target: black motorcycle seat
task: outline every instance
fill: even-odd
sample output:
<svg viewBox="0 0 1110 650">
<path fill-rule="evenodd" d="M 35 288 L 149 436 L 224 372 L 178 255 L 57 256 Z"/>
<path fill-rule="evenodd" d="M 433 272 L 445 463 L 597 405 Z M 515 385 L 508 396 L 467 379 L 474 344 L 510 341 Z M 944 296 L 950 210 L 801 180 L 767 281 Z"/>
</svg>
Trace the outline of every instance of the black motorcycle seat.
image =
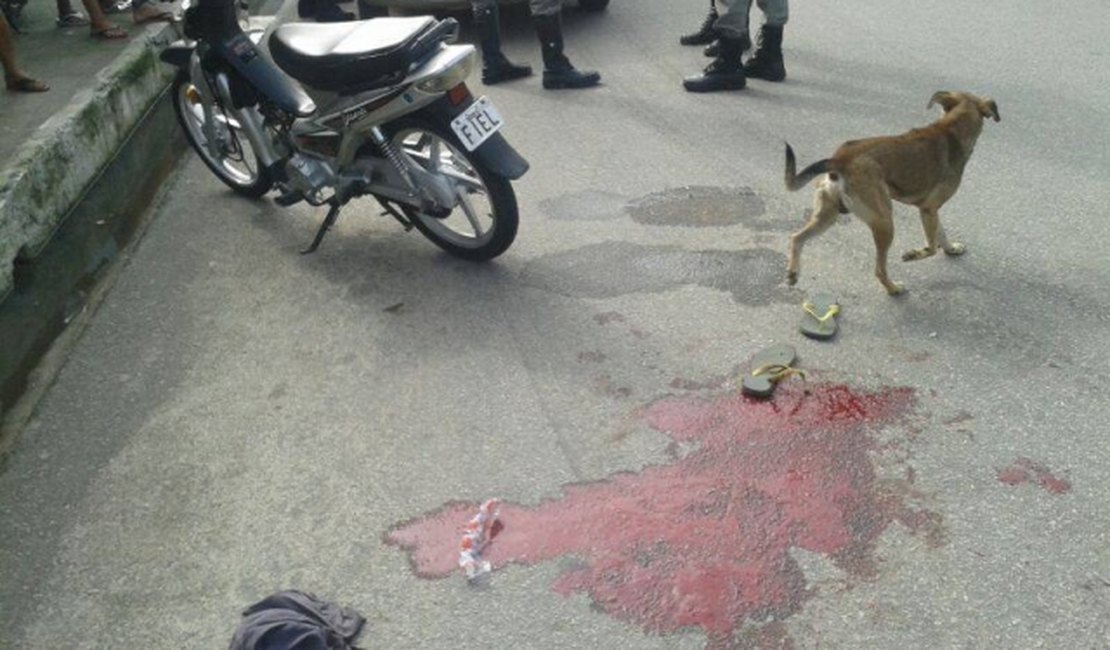
<svg viewBox="0 0 1110 650">
<path fill-rule="evenodd" d="M 312 88 L 345 94 L 396 83 L 403 79 L 412 63 L 420 60 L 439 44 L 443 37 L 438 34 L 441 22 L 429 16 L 400 18 L 384 18 L 336 23 L 288 23 L 277 28 L 268 40 L 273 61 L 289 75 Z"/>
</svg>

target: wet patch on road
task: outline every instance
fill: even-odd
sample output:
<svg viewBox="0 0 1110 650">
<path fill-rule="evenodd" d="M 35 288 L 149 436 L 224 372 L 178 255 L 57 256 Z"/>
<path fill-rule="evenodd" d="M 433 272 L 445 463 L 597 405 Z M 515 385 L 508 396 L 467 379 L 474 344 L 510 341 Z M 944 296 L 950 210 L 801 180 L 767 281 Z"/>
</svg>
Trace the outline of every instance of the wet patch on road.
<svg viewBox="0 0 1110 650">
<path fill-rule="evenodd" d="M 1011 466 L 997 470 L 997 477 L 999 482 L 1012 486 L 1022 485 L 1028 483 L 1035 484 L 1051 494 L 1059 495 L 1070 492 L 1072 486 L 1068 480 L 1055 476 L 1046 466 L 1026 458 L 1018 458 Z"/>
<path fill-rule="evenodd" d="M 756 230 L 790 230 L 792 225 L 787 219 L 766 217 L 766 207 L 764 201 L 750 187 L 687 186 L 656 192 L 631 202 L 624 209 L 636 223 L 655 226 L 704 227 L 722 227 L 742 224 Z"/>
<path fill-rule="evenodd" d="M 781 252 L 760 248 L 733 250 L 689 251 L 670 246 L 648 246 L 625 242 L 603 242 L 540 257 L 528 264 L 521 275 L 521 280 L 525 285 L 566 295 L 602 299 L 637 293 L 659 293 L 692 284 L 731 293 L 736 302 L 748 305 L 765 305 L 773 302 L 794 303 L 793 298 L 782 283 L 786 259 Z"/>
<path fill-rule="evenodd" d="M 945 543 L 942 515 L 912 505 L 920 497 L 908 480 L 879 478 L 874 463 L 885 447 L 878 437 L 881 430 L 904 422 L 916 403 L 911 389 L 895 388 L 866 392 L 835 384 L 814 384 L 808 387 L 781 386 L 774 401 L 754 401 L 733 391 L 709 400 L 694 396 L 666 397 L 637 411 L 642 421 L 690 451 L 674 455 L 674 462 L 593 482 L 564 486 L 561 497 L 530 508 L 505 502 L 501 508 L 502 531 L 485 555 L 495 568 L 575 558 L 552 587 L 559 594 L 588 593 L 596 609 L 653 633 L 673 633 L 697 626 L 707 635 L 710 649 L 769 638 L 792 644 L 780 621 L 799 611 L 814 592 L 790 550 L 803 549 L 823 556 L 847 573 L 849 583 L 877 575 L 875 549 L 880 536 L 896 521 L 931 547 Z M 405 550 L 418 577 L 434 579 L 457 575 L 458 536 L 478 504 L 452 501 L 436 511 L 396 526 L 385 535 L 385 542 Z"/>
</svg>

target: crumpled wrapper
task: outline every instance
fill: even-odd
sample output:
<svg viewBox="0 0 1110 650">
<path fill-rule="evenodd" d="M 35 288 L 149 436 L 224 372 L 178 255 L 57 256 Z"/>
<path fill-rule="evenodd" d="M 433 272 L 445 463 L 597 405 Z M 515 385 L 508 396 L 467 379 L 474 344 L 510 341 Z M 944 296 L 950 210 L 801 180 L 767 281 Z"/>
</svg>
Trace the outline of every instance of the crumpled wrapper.
<svg viewBox="0 0 1110 650">
<path fill-rule="evenodd" d="M 482 558 L 482 554 L 488 546 L 496 532 L 494 527 L 498 520 L 500 499 L 491 498 L 481 504 L 477 513 L 466 525 L 459 549 L 459 566 L 463 571 L 468 581 L 474 581 L 489 573 L 492 568 L 490 562 Z"/>
</svg>

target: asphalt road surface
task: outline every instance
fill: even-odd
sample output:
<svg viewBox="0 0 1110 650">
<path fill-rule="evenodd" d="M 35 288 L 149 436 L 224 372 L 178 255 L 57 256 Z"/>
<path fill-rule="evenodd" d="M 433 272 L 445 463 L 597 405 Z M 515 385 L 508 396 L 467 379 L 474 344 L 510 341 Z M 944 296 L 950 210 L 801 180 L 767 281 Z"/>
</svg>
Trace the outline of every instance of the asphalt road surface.
<svg viewBox="0 0 1110 650">
<path fill-rule="evenodd" d="M 1110 642 L 1110 472 L 1106 453 L 1108 368 L 1110 104 L 1106 3 L 799 1 L 786 30 L 786 83 L 751 82 L 744 92 L 697 96 L 682 92 L 680 79 L 705 64 L 698 49 L 679 47 L 676 37 L 702 20 L 705 1 L 615 0 L 606 14 L 566 17 L 568 53 L 577 65 L 601 70 L 604 86 L 587 91 L 543 92 L 536 78 L 484 90 L 507 119 L 506 134 L 533 165 L 516 187 L 523 220 L 516 245 L 494 263 L 474 265 L 450 258 L 366 205 L 352 205 L 314 256 L 297 255 L 316 230 L 319 211 L 236 199 L 192 156 L 186 159 L 145 235 L 0 471 L 0 647 L 9 648 L 210 648 L 226 646 L 243 607 L 280 588 L 299 588 L 357 608 L 369 618 L 361 644 L 368 648 L 1106 648 Z M 811 191 L 789 194 L 782 187 L 783 141 L 792 143 L 802 165 L 826 156 L 844 139 L 901 132 L 937 118 L 925 102 L 942 88 L 994 97 L 1003 120 L 987 123 L 958 195 L 941 211 L 944 225 L 969 253 L 891 266 L 909 294 L 888 298 L 873 277 L 871 234 L 849 218 L 809 245 L 797 288 L 784 285 L 787 237 L 804 219 Z M 455 568 L 460 527 L 486 498 L 501 497 L 503 529 L 488 551 L 495 570 L 480 586 L 469 586 Z M 744 400 L 737 386 L 752 354 L 775 341 L 794 344 L 808 377 L 786 379 L 769 405 Z M 836 340 L 814 343 L 797 333 L 802 301 L 818 288 L 836 292 L 843 308 Z M 540 63 L 531 31 L 518 17 L 510 21 L 505 45 L 512 60 Z M 915 210 L 897 206 L 895 252 L 923 245 Z"/>
</svg>

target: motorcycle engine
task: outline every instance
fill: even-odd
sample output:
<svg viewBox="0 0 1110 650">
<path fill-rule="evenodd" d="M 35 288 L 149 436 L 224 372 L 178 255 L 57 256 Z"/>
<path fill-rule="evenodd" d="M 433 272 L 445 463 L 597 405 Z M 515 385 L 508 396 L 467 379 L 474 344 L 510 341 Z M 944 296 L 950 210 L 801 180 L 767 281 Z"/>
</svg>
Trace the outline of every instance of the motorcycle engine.
<svg viewBox="0 0 1110 650">
<path fill-rule="evenodd" d="M 325 161 L 298 153 L 295 153 L 284 166 L 290 188 L 300 191 L 306 197 L 310 199 L 316 198 L 324 188 L 334 186 L 336 182 L 336 176 L 334 170 Z"/>
</svg>

